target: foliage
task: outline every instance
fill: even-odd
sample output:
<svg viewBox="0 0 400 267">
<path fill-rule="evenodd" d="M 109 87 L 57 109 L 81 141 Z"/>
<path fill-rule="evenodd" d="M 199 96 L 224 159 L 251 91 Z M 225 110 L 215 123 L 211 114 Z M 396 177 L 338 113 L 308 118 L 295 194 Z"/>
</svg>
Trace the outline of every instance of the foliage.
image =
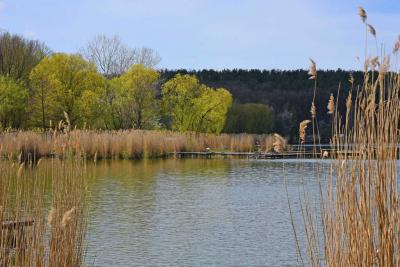
<svg viewBox="0 0 400 267">
<path fill-rule="evenodd" d="M 165 83 L 162 88 L 163 106 L 164 112 L 170 116 L 172 129 L 179 131 L 185 131 L 208 132 L 219 133 L 222 129 L 224 125 L 227 112 L 231 105 L 232 101 L 232 96 L 227 90 L 222 88 L 216 89 L 211 88 L 199 83 L 198 79 L 193 75 L 178 75 Z"/>
<path fill-rule="evenodd" d="M 43 44 L 37 41 L 28 40 L 18 35 L 12 35 L 7 32 L 0 34 L 0 75 L 8 76 L 16 80 L 21 80 L 27 83 L 28 77 L 30 72 L 40 60 L 50 53 L 49 49 Z"/>
<path fill-rule="evenodd" d="M 2 123 L 14 127 L 49 127 L 50 120 L 56 123 L 63 118 L 63 110 L 68 113 L 72 123 L 81 127 L 85 124 L 93 128 L 119 129 L 124 128 L 154 128 L 163 124 L 168 128 L 184 131 L 219 132 L 223 129 L 224 115 L 228 109 L 232 96 L 236 102 L 246 104 L 254 103 L 267 105 L 271 110 L 273 119 L 272 129 L 266 126 L 263 131 L 278 132 L 289 138 L 289 142 L 297 142 L 298 138 L 297 124 L 302 121 L 309 118 L 310 105 L 303 100 L 313 97 L 312 84 L 307 78 L 307 70 L 284 71 L 280 70 L 245 70 L 239 69 L 215 71 L 211 70 L 188 71 L 184 70 L 161 70 L 155 82 L 146 80 L 139 86 L 137 75 L 147 75 L 145 71 L 141 71 L 131 77 L 126 72 L 133 63 L 141 63 L 146 69 L 154 66 L 161 60 L 156 52 L 148 48 L 131 48 L 123 44 L 117 36 L 111 37 L 100 35 L 93 39 L 81 52 L 94 66 L 76 55 L 58 54 L 42 59 L 51 52 L 44 44 L 7 33 L 1 33 L 0 38 L 0 74 L 16 81 L 26 87 L 29 93 L 29 113 L 15 112 L 24 98 L 7 108 L 14 112 L 3 113 Z M 318 115 L 317 121 L 320 126 L 321 142 L 328 142 L 331 132 L 329 128 L 331 117 L 326 112 L 326 104 L 331 94 L 337 95 L 339 82 L 342 86 L 337 103 L 343 103 L 350 87 L 348 82 L 349 72 L 340 69 L 335 71 L 319 71 L 315 104 Z M 224 131 L 233 132 L 241 131 L 252 132 L 260 132 L 269 119 L 263 119 L 258 114 L 245 119 L 247 126 L 240 126 L 230 117 Z M 355 84 L 360 83 L 364 73 L 355 71 L 353 75 Z M 140 90 L 134 89 L 143 85 L 153 90 Z M 345 105 L 338 105 L 338 111 L 344 113 Z M 235 106 L 228 115 L 232 117 L 237 107 Z M 160 114 L 158 101 L 164 105 Z M 229 93 L 223 90 L 210 88 L 228 88 Z M 137 92 L 148 92 L 138 97 Z M 129 85 L 128 79 L 137 80 Z M 250 113 L 255 107 L 244 110 Z M 96 72 L 97 67 L 104 77 Z M 256 121 L 258 126 L 249 126 Z M 161 90 L 161 84 L 165 82 L 165 86 Z"/>
<path fill-rule="evenodd" d="M 42 60 L 32 71 L 30 75 L 30 80 L 33 88 L 32 107 L 32 118 L 34 126 L 41 126 L 46 129 L 50 120 L 56 122 L 64 118 L 63 111 L 67 112 L 72 125 L 83 124 L 85 123 L 94 127 L 99 126 L 100 100 L 104 94 L 104 78 L 97 73 L 95 66 L 87 62 L 80 56 L 76 55 L 59 54 L 55 54 Z"/>
<path fill-rule="evenodd" d="M 23 124 L 26 118 L 26 109 L 28 97 L 28 91 L 26 87 L 20 82 L 15 81 L 10 78 L 4 76 L 0 76 L 0 128 L 4 128 L 8 127 L 15 128 L 20 128 Z"/>
<path fill-rule="evenodd" d="M 234 103 L 229 112 L 228 113 L 226 123 L 224 127 L 224 132 L 229 133 L 255 133 L 260 134 L 265 133 L 269 133 L 273 131 L 273 113 L 272 109 L 267 106 L 263 104 L 249 103 L 244 104 Z"/>
<path fill-rule="evenodd" d="M 155 97 L 156 95 L 156 85 L 158 84 L 159 76 L 158 72 L 151 68 L 145 67 L 142 65 L 133 65 L 129 70 L 118 78 L 114 78 L 110 87 L 111 92 L 109 100 L 112 118 L 114 124 L 114 128 L 126 128 L 146 129 L 153 128 L 158 125 L 158 105 Z"/>
<path fill-rule="evenodd" d="M 281 133 L 282 135 L 291 137 L 289 141 L 293 142 L 297 142 L 298 138 L 297 133 L 298 131 L 297 126 L 303 120 L 309 118 L 309 112 L 310 108 L 307 100 L 313 98 L 313 90 L 312 92 L 313 81 L 308 80 L 307 70 L 261 70 L 255 69 L 245 70 L 241 69 L 223 70 L 219 71 L 215 70 L 206 70 L 190 71 L 182 69 L 183 70 L 161 70 L 161 80 L 168 80 L 174 77 L 178 74 L 184 75 L 188 74 L 197 76 L 200 82 L 212 87 L 220 87 L 227 88 L 232 95 L 235 101 L 242 103 L 259 103 L 264 104 L 272 108 L 275 123 L 273 131 Z M 350 87 L 349 80 L 349 71 L 339 70 L 334 70 L 318 71 L 318 81 L 317 85 L 318 89 L 315 104 L 319 114 L 318 119 L 318 124 L 329 125 L 331 117 L 325 112 L 327 102 L 331 93 L 337 95 L 339 83 L 341 84 L 341 91 L 338 102 L 343 104 Z M 353 71 L 354 84 L 358 83 L 361 84 L 363 79 L 363 73 L 358 71 Z M 322 137 L 323 142 L 329 142 L 330 132 L 328 131 Z M 345 105 L 338 105 L 339 112 L 345 112 Z"/>
</svg>

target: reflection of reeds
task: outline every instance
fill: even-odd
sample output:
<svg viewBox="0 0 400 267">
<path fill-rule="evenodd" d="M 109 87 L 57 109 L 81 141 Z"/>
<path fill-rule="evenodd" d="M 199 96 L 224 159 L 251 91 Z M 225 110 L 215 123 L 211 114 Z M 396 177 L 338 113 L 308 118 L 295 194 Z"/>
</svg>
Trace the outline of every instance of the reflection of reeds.
<svg viewBox="0 0 400 267">
<path fill-rule="evenodd" d="M 336 110 L 333 116 L 333 135 L 331 141 L 337 151 L 331 153 L 331 158 L 328 175 L 317 174 L 319 189 L 317 204 L 311 199 L 309 189 L 305 189 L 302 211 L 306 235 L 308 266 L 400 266 L 400 194 L 398 190 L 398 168 L 400 108 L 400 73 L 388 71 L 389 62 L 387 58 L 382 62 L 374 62 L 379 59 L 368 60 L 363 85 L 357 92 L 355 99 L 351 99 L 352 95 L 350 91 L 344 104 L 347 109 L 344 119 Z M 379 76 L 374 78 L 373 73 L 374 68 L 377 64 L 381 67 Z M 367 17 L 366 13 L 361 7 L 359 14 L 365 23 Z M 370 32 L 376 37 L 375 29 L 369 28 Z"/>
<path fill-rule="evenodd" d="M 83 185 L 84 163 L 80 161 L 67 160 L 63 161 L 53 159 L 49 162 L 45 162 L 35 167 L 20 165 L 7 161 L 0 160 L 0 266 L 84 266 L 84 246 L 86 223 L 86 215 L 84 202 L 85 190 Z"/>
<path fill-rule="evenodd" d="M 214 150 L 226 150 L 240 152 L 246 152 L 255 151 L 257 143 L 264 150 L 271 149 L 267 141 L 268 135 L 234 134 L 234 135 L 223 134 L 219 135 L 192 133 L 180 133 L 165 131 L 145 131 L 141 130 L 107 131 L 72 130 L 67 133 L 55 129 L 46 133 L 39 133 L 30 131 L 8 132 L 0 134 L 0 156 L 8 158 L 15 158 L 20 154 L 21 161 L 30 164 L 41 157 L 67 157 L 75 155 L 95 159 L 122 159 L 120 158 L 132 159 L 166 157 L 170 152 L 193 151 L 204 151 L 208 148 Z"/>
</svg>

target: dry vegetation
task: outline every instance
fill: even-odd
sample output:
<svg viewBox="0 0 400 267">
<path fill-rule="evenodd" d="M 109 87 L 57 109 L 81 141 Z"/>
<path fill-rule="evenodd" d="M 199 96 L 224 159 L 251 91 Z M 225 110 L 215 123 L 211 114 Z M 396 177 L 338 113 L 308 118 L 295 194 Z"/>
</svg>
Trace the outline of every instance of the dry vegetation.
<svg viewBox="0 0 400 267">
<path fill-rule="evenodd" d="M 83 184 L 84 165 L 82 161 L 63 161 L 52 159 L 51 162 L 40 162 L 36 167 L 28 167 L 23 163 L 19 165 L 9 161 L 0 161 L 0 266 L 4 267 L 9 266 L 83 266 L 85 248 L 84 245 L 86 225 L 86 213 L 84 201 L 85 191 Z"/>
<path fill-rule="evenodd" d="M 86 224 L 87 216 L 85 206 L 85 190 L 84 181 L 86 158 L 96 159 L 119 159 L 124 158 L 135 159 L 167 156 L 169 152 L 180 151 L 202 151 L 208 148 L 215 150 L 250 151 L 257 149 L 282 150 L 286 148 L 286 140 L 279 135 L 271 136 L 240 134 L 242 135 L 213 135 L 189 133 L 185 134 L 153 131 L 127 131 L 101 132 L 81 130 L 69 130 L 69 127 L 59 127 L 60 129 L 42 133 L 24 131 L 14 132 L 5 132 L 0 135 L 1 150 L 0 167 L 0 267 L 13 266 L 84 266 Z M 46 160 L 41 157 L 52 157 Z"/>
<path fill-rule="evenodd" d="M 28 131 L 6 132 L 0 134 L 0 157 L 14 159 L 19 158 L 21 162 L 28 162 L 35 161 L 41 157 L 50 157 L 54 156 L 61 157 L 77 155 L 87 158 L 102 159 L 132 159 L 166 157 L 172 152 L 191 151 L 205 151 L 208 149 L 219 151 L 223 150 L 239 152 L 247 152 L 254 151 L 259 149 L 263 151 L 272 151 L 275 140 L 272 135 L 261 135 L 239 134 L 233 135 L 223 134 L 219 135 L 192 133 L 180 133 L 165 131 L 124 130 L 118 131 L 101 131 L 75 130 L 69 131 L 67 126 L 61 128 L 65 130 L 54 130 L 44 133 Z M 282 138 L 282 149 L 286 149 L 286 141 Z"/>
<path fill-rule="evenodd" d="M 307 186 L 305 188 L 302 211 L 307 243 L 307 265 L 312 266 L 400 266 L 400 195 L 398 189 L 399 142 L 400 102 L 400 75 L 395 69 L 390 71 L 389 56 L 380 59 L 376 57 L 366 60 L 364 82 L 360 87 L 353 88 L 354 79 L 350 76 L 349 83 L 350 90 L 346 103 L 335 103 L 346 105 L 347 110 L 346 114 L 339 114 L 336 110 L 333 96 L 329 99 L 328 111 L 332 116 L 333 137 L 331 143 L 337 147 L 337 152 L 332 155 L 327 175 L 318 171 L 319 196 L 316 204 Z M 376 31 L 372 26 L 366 23 L 367 17 L 365 10 L 360 8 L 359 13 L 368 31 L 376 38 Z M 393 53 L 396 58 L 400 42 L 397 40 Z M 313 79 L 317 77 L 314 72 Z"/>
</svg>

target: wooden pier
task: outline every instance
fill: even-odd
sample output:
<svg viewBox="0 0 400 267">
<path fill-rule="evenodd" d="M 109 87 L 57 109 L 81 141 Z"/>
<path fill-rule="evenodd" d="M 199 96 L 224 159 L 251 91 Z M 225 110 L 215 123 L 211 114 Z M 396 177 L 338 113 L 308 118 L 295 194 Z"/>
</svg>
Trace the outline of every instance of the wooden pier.
<svg viewBox="0 0 400 267">
<path fill-rule="evenodd" d="M 349 157 L 353 157 L 362 153 L 362 151 L 355 151 L 350 148 L 348 150 L 343 147 L 339 147 L 327 144 L 316 145 L 318 146 L 308 145 L 292 145 L 290 150 L 283 152 L 279 153 L 275 152 L 266 152 L 260 151 L 260 149 L 256 147 L 254 152 L 241 152 L 219 151 L 214 151 L 210 150 L 197 152 L 173 152 L 169 155 L 179 158 L 186 158 L 184 157 L 196 158 L 205 157 L 203 158 L 220 157 L 236 157 L 243 158 L 266 159 L 293 159 L 300 158 L 298 159 L 311 158 L 338 158 L 340 155 L 340 158 Z M 396 145 L 398 146 L 398 152 L 400 155 L 400 145 Z"/>
<path fill-rule="evenodd" d="M 219 151 L 212 151 L 212 150 L 196 152 L 175 152 L 169 153 L 173 156 L 177 158 L 195 158 L 228 157 L 250 158 L 259 159 L 285 159 L 308 158 L 329 158 L 333 153 L 337 153 L 336 149 L 330 145 L 323 145 L 313 146 L 309 145 L 303 146 L 297 145 L 293 145 L 290 151 L 280 152 L 282 153 L 272 152 L 263 152 L 256 148 L 254 152 L 241 152 Z"/>
<path fill-rule="evenodd" d="M 267 152 L 221 152 L 207 151 L 205 152 L 173 152 L 171 153 L 174 157 L 179 158 L 199 158 L 204 157 L 202 158 L 221 157 L 235 157 L 244 158 L 265 159 L 284 159 L 307 158 L 313 158 L 316 154 L 309 152 L 285 152 L 281 153 Z"/>
</svg>

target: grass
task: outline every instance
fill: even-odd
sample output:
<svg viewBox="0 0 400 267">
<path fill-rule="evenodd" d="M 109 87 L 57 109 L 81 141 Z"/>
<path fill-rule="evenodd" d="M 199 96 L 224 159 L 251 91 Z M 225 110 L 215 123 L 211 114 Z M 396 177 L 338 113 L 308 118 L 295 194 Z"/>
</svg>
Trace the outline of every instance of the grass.
<svg viewBox="0 0 400 267">
<path fill-rule="evenodd" d="M 180 133 L 165 131 L 126 130 L 116 131 L 104 131 L 74 130 L 66 132 L 54 129 L 45 133 L 29 131 L 20 131 L 4 132 L 0 134 L 0 156 L 11 159 L 20 159 L 20 162 L 33 162 L 42 157 L 57 157 L 80 156 L 85 158 L 100 159 L 133 159 L 167 157 L 171 152 L 194 151 L 204 151 L 208 150 L 221 151 L 248 152 L 255 151 L 259 149 L 263 151 L 273 151 L 273 147 L 274 139 L 273 135 L 262 135 L 240 134 L 231 135 L 225 134 L 218 135 L 194 133 Z"/>
</svg>

